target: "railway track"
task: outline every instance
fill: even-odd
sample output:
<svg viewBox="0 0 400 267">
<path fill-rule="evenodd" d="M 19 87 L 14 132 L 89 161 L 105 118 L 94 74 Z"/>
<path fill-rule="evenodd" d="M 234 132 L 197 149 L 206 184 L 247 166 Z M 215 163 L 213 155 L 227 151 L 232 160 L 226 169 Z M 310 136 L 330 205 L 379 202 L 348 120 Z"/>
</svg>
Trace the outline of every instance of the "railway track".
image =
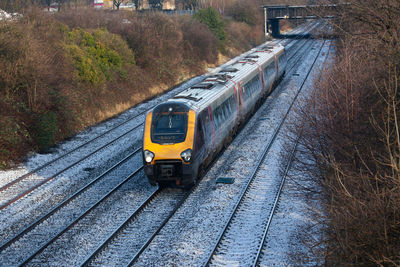
<svg viewBox="0 0 400 267">
<path fill-rule="evenodd" d="M 154 239 L 154 240 L 138 259 L 133 263 L 138 266 L 148 266 L 156 264 L 171 265 L 181 262 L 188 265 L 198 266 L 202 264 L 202 255 L 208 251 L 214 242 L 212 237 L 214 232 L 219 231 L 223 226 L 214 227 L 220 225 L 219 221 L 223 222 L 222 218 L 226 216 L 222 212 L 222 206 L 230 205 L 229 200 L 232 196 L 232 192 L 226 195 L 224 191 L 233 191 L 235 198 L 238 194 L 235 188 L 243 188 L 243 182 L 240 177 L 232 186 L 215 185 L 215 175 L 229 175 L 230 171 L 235 172 L 230 166 L 239 158 L 243 157 L 234 152 L 236 148 L 228 149 L 228 155 L 223 156 L 224 160 L 218 162 L 216 167 L 218 171 L 214 169 L 210 175 L 206 175 L 205 180 L 201 182 L 198 189 L 190 197 L 158 235 Z M 258 111 L 265 113 L 271 103 L 271 99 L 276 99 L 279 91 L 278 87 L 267 103 Z M 242 143 L 248 135 L 239 134 L 239 139 L 234 141 L 233 147 L 236 147 L 238 143 Z M 189 247 L 188 254 L 184 251 Z M 213 202 L 208 205 L 203 202 Z M 301 60 L 297 58 L 292 59 L 296 61 Z M 201 232 L 200 237 L 196 230 Z M 211 204 L 217 201 L 219 204 Z M 207 228 L 202 230 L 197 228 Z M 210 176 L 214 178 L 207 177 Z"/>
<path fill-rule="evenodd" d="M 31 193 L 60 175 L 81 163 L 95 154 L 105 150 L 117 141 L 138 129 L 143 125 L 143 120 L 144 114 L 162 100 L 159 100 L 152 106 L 113 126 L 109 129 L 95 137 L 81 144 L 67 152 L 24 174 L 0 187 L 0 211 L 4 209 L 20 199 Z M 68 163 L 59 169 L 53 169 L 53 174 L 41 176 L 39 174 L 47 169 L 51 169 L 53 165 L 58 165 L 56 164 L 61 161 Z M 126 129 L 122 129 L 122 133 L 115 136 L 112 135 L 113 132 L 120 128 L 127 125 L 135 121 L 134 125 Z M 178 93 L 197 81 L 202 79 L 203 75 L 192 80 L 180 90 L 174 94 Z M 110 139 L 105 138 L 110 135 Z M 315 24 L 310 30 L 316 26 Z M 284 40 L 279 42 L 286 42 Z"/>
<path fill-rule="evenodd" d="M 231 263 L 238 263 L 247 266 L 257 266 L 265 239 L 283 187 L 285 177 L 278 181 L 263 179 L 262 170 L 268 168 L 268 162 L 266 159 L 286 120 L 304 85 L 313 69 L 313 67 L 320 55 L 322 50 L 326 45 L 326 40 L 320 47 L 314 61 L 282 120 L 274 131 L 272 137 L 264 148 L 256 164 L 248 178 L 247 184 L 243 189 L 223 229 L 220 233 L 216 242 L 204 266 L 215 265 L 219 266 Z M 249 247 L 255 254 L 243 256 L 243 251 L 249 251 Z M 265 193 L 272 191 L 274 192 L 273 197 Z"/>
<path fill-rule="evenodd" d="M 131 173 L 129 166 L 138 159 L 133 156 L 140 155 L 140 148 L 132 153 L 103 173 L 90 183 L 43 215 L 21 231 L 11 237 L 0 246 L 0 261 L 5 264 L 8 262 L 12 265 L 16 263 L 8 261 L 18 260 L 17 265 L 22 263 L 18 261 L 22 259 L 26 262 L 41 252 L 52 243 L 60 236 L 71 228 L 105 201 L 116 192 L 124 185 L 138 175 L 142 169 L 142 166 Z M 30 253 L 29 257 L 24 256 Z"/>
<path fill-rule="evenodd" d="M 81 266 L 101 265 L 105 266 L 113 264 L 129 266 L 133 264 L 149 244 L 180 207 L 195 188 L 194 186 L 190 191 L 179 191 L 168 189 L 158 190 L 148 199 L 116 230 L 83 262 Z"/>
<path fill-rule="evenodd" d="M 91 240 L 90 246 L 80 249 L 80 253 L 85 253 L 90 256 L 83 260 L 81 266 L 98 265 L 107 265 L 111 264 L 126 265 L 134 261 L 147 245 L 179 208 L 194 188 L 190 191 L 185 191 L 178 189 L 157 189 L 138 205 L 135 210 L 130 212 L 123 221 L 119 219 L 115 224 L 114 229 L 111 233 L 104 233 L 101 238 L 95 240 Z M 62 230 L 56 235 L 43 244 L 21 262 L 17 265 L 41 264 L 45 261 L 51 264 L 52 254 L 57 248 L 51 248 L 54 243 L 63 243 L 63 239 L 73 239 L 76 232 L 85 231 L 91 227 L 98 227 L 97 223 L 88 226 L 88 222 L 94 219 L 84 218 L 92 215 L 89 214 L 100 205 L 104 205 L 107 197 L 114 193 L 114 190 L 119 190 L 123 184 L 119 184 L 115 189 Z M 73 263 L 68 263 L 68 253 L 71 253 L 71 257 L 75 256 L 73 248 L 63 249 L 63 257 L 67 257 L 61 261 L 68 265 L 78 265 L 77 261 Z M 57 261 L 61 260 L 58 256 Z M 56 244 L 55 247 L 60 246 Z"/>
<path fill-rule="evenodd" d="M 164 226 L 166 222 L 170 220 L 177 210 L 183 203 L 185 201 L 181 201 L 179 205 L 176 206 L 173 212 L 168 217 L 154 233 L 148 241 L 144 244 L 140 250 L 140 251 L 135 254 L 134 255 L 127 265 L 128 266 L 134 265 L 144 250 L 149 246 L 151 242 L 154 238 Z M 95 264 L 93 265 L 99 265 L 99 264 L 103 265 L 105 264 L 106 265 L 111 262 L 116 262 L 115 259 L 109 262 L 100 260 L 95 262 L 93 260 L 95 254 L 94 254 L 82 265 L 85 266 L 89 266 L 91 262 Z M 290 56 L 290 59 L 293 59 L 296 55 L 299 50 L 305 45 L 306 45 L 307 41 L 299 45 L 295 52 Z M 118 254 L 117 251 L 113 251 L 115 252 L 108 252 L 108 255 Z M 299 58 L 295 59 L 295 63 L 292 64 L 295 65 L 301 58 L 300 56 Z M 117 245 L 114 247 L 121 248 L 121 245 Z M 100 253 L 101 249 L 100 249 L 95 253 Z M 194 188 L 190 191 L 194 191 L 195 188 Z M 187 196 L 183 199 L 186 200 Z M 209 166 L 210 169 L 213 166 Z M 119 264 L 121 263 L 120 261 Z"/>
<path fill-rule="evenodd" d="M 106 193 L 98 194 L 97 197 L 101 199 L 86 209 L 82 209 L 81 213 L 75 215 L 75 218 L 70 220 L 67 226 L 63 228 L 55 227 L 60 218 L 68 214 L 78 213 L 72 210 L 83 204 L 75 205 L 70 204 L 81 196 L 87 196 L 90 190 L 94 191 L 94 185 L 100 182 L 103 178 L 98 177 L 86 186 L 82 187 L 78 192 L 60 203 L 35 221 L 2 244 L 0 248 L 0 261 L 6 263 L 10 258 L 15 257 L 16 263 L 24 265 L 30 263 L 37 264 L 43 263 L 43 259 L 46 259 L 46 255 L 51 254 L 48 248 L 51 247 L 64 236 L 71 235 L 72 229 L 77 227 L 84 220 L 88 217 L 93 216 L 95 209 L 104 204 L 108 199 L 125 185 L 133 176 L 122 182 Z M 183 196 L 175 191 L 174 194 L 179 196 L 179 200 L 169 196 L 161 197 L 161 192 L 156 191 L 149 199 L 140 204 L 136 210 L 129 215 L 124 222 L 119 221 L 120 226 L 95 246 L 90 246 L 91 251 L 86 251 L 87 254 L 82 259 L 83 265 L 97 264 L 111 259 L 105 255 L 115 255 L 115 249 L 123 244 L 127 233 L 131 230 L 142 231 L 141 228 L 130 227 L 139 221 L 140 216 L 145 217 L 150 214 L 154 215 L 154 212 L 164 203 L 170 203 L 173 207 L 168 207 L 168 210 L 163 210 L 166 212 L 158 222 L 150 228 L 154 230 L 152 235 L 147 238 L 147 241 L 142 239 L 134 246 L 136 252 L 130 254 L 132 258 L 126 257 L 121 260 L 130 264 L 134 263 L 141 253 L 153 239 L 184 201 L 187 196 Z M 111 172 L 130 161 L 127 157 L 109 169 L 105 173 Z M 25 251 L 21 250 L 22 244 L 33 242 L 31 236 L 35 238 L 39 237 L 34 245 L 27 248 Z M 50 236 L 48 231 L 43 231 L 50 225 L 52 220 L 54 229 Z M 50 163 L 43 168 L 50 167 Z M 136 153 L 141 149 L 139 148 L 134 152 Z M 292 58 L 297 54 L 294 52 Z M 69 204 L 71 207 L 67 212 Z M 158 199 L 164 199 L 160 202 Z M 55 217 L 59 217 L 58 221 Z M 65 209 L 64 213 L 61 211 Z M 42 235 L 40 232 L 42 228 Z"/>
<path fill-rule="evenodd" d="M 67 152 L 24 174 L 0 187 L 0 200 L 2 201 L 0 205 L 0 210 L 4 209 L 15 202 L 54 179 L 68 170 L 94 155 L 105 150 L 118 141 L 132 133 L 135 134 L 134 132 L 142 129 L 145 113 L 154 106 L 163 101 L 164 98 L 171 94 L 171 93 L 165 95 L 162 99 L 158 99 L 153 105 L 121 122 L 95 137 L 81 144 Z M 173 93 L 174 94 L 184 90 L 188 86 L 201 80 L 204 76 L 199 76 L 186 83 L 181 89 Z M 38 175 L 47 169 L 51 169 L 52 174 L 43 176 Z M 64 167 L 57 169 L 55 166 L 61 161 L 65 162 Z M 137 140 L 141 137 L 139 133 Z M 135 143 L 133 140 L 131 143 Z"/>
<path fill-rule="evenodd" d="M 257 253 L 252 266 L 259 266 L 262 261 L 263 253 L 266 250 L 264 249 L 267 244 L 267 237 L 272 221 L 273 216 L 278 206 L 280 198 L 281 193 L 287 177 L 297 150 L 299 140 L 301 136 L 301 132 L 293 144 L 293 148 L 290 153 L 288 160 L 285 166 L 279 186 L 278 190 L 279 194 L 276 194 L 272 207 L 272 211 L 269 215 L 268 219 L 266 222 L 262 236 L 262 238 L 258 248 Z M 329 56 L 331 45 L 330 41 L 328 45 L 328 50 L 325 56 L 324 61 L 325 63 Z M 319 76 L 321 76 L 321 72 L 320 74 Z"/>
</svg>

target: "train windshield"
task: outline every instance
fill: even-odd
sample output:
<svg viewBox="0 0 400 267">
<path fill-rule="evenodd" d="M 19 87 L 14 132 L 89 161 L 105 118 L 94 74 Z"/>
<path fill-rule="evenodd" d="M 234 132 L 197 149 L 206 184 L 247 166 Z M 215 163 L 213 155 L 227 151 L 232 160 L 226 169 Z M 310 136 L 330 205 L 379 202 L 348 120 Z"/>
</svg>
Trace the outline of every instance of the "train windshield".
<svg viewBox="0 0 400 267">
<path fill-rule="evenodd" d="M 184 142 L 186 138 L 187 127 L 188 123 L 188 116 L 189 108 L 185 105 L 174 103 L 167 103 L 158 106 L 153 110 L 151 130 L 151 139 L 153 143 L 166 144 L 171 144 Z"/>
</svg>

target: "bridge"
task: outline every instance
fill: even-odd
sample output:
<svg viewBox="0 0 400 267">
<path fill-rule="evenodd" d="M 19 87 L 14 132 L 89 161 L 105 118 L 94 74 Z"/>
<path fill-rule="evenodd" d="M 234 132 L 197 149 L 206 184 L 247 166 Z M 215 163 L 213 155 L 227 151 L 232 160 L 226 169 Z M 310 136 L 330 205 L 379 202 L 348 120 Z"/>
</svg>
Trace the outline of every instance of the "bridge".
<svg viewBox="0 0 400 267">
<path fill-rule="evenodd" d="M 264 11 L 265 27 L 265 35 L 268 36 L 271 28 L 271 33 L 273 37 L 277 37 L 281 36 L 280 33 L 279 20 L 284 19 L 319 19 L 323 18 L 327 19 L 335 18 L 345 4 L 333 4 L 331 5 L 317 5 L 295 6 L 263 6 Z"/>
</svg>

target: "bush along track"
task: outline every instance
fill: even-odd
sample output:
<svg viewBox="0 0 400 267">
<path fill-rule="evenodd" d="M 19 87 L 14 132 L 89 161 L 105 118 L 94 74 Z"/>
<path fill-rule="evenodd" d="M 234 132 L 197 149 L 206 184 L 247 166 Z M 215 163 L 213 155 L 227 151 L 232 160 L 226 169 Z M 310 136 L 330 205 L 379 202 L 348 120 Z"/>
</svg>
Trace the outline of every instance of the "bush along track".
<svg viewBox="0 0 400 267">
<path fill-rule="evenodd" d="M 211 8 L 202 10 L 195 16 L 170 16 L 160 13 L 138 14 L 134 12 L 110 12 L 91 10 L 66 10 L 50 16 L 38 10 L 32 9 L 19 20 L 12 23 L 0 22 L 0 141 L 0 168 L 6 168 L 24 158 L 28 151 L 35 150 L 45 152 L 58 142 L 89 126 L 115 115 L 143 101 L 161 93 L 177 83 L 205 72 L 206 67 L 220 63 L 221 58 L 234 56 L 263 41 L 262 20 L 261 10 L 253 9 L 251 15 L 234 9 L 243 9 L 243 5 L 233 5 L 225 11 L 230 20 Z"/>
</svg>

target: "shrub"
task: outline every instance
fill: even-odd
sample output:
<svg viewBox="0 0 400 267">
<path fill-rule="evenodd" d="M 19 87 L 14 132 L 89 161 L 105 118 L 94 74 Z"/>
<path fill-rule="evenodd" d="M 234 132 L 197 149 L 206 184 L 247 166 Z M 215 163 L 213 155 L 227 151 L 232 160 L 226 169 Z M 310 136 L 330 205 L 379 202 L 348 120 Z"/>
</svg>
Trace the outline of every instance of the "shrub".
<svg viewBox="0 0 400 267">
<path fill-rule="evenodd" d="M 216 63 L 218 55 L 217 54 L 217 40 L 214 34 L 209 30 L 207 26 L 191 18 L 187 17 L 179 18 L 182 26 L 183 40 L 184 47 L 183 48 L 184 54 L 186 59 L 193 58 L 194 62 L 192 63 L 202 66 L 198 62 L 204 61 L 208 63 Z"/>
<path fill-rule="evenodd" d="M 264 35 L 262 31 L 256 31 L 246 23 L 230 22 L 226 28 L 228 38 L 227 43 L 230 47 L 235 49 L 238 51 L 244 51 L 249 49 L 261 43 L 264 39 Z"/>
<path fill-rule="evenodd" d="M 56 136 L 58 131 L 57 115 L 52 111 L 47 112 L 38 114 L 34 116 L 34 120 L 32 128 L 33 137 L 37 145 L 40 150 L 47 150 L 50 146 L 54 145 L 56 140 Z"/>
<path fill-rule="evenodd" d="M 319 195 L 324 212 L 323 216 L 318 218 L 320 223 L 326 226 L 321 240 L 310 243 L 310 251 L 315 251 L 315 245 L 322 245 L 325 249 L 318 256 L 325 259 L 326 265 L 395 266 L 400 264 L 400 178 L 399 170 L 400 140 L 399 111 L 400 101 L 399 90 L 400 70 L 399 35 L 400 17 L 390 13 L 400 10 L 400 3 L 396 1 L 362 1 L 356 0 L 343 11 L 340 27 L 336 31 L 342 35 L 336 46 L 337 54 L 333 68 L 324 71 L 324 76 L 315 83 L 316 92 L 306 100 L 307 106 L 298 110 L 300 117 L 296 122 L 301 150 L 298 153 L 297 170 L 318 183 L 321 191 Z"/>
<path fill-rule="evenodd" d="M 223 22 L 215 10 L 210 9 L 199 12 L 198 18 L 179 16 L 170 16 L 160 13 L 111 12 L 88 9 L 67 10 L 50 15 L 32 7 L 21 20 L 10 23 L 0 22 L 0 122 L 6 126 L 0 133 L 1 152 L 0 161 L 7 164 L 14 160 L 20 160 L 23 153 L 31 149 L 46 149 L 57 141 L 69 136 L 75 132 L 118 113 L 129 107 L 166 90 L 170 86 L 189 77 L 203 72 L 207 64 L 215 64 L 218 59 L 218 48 L 222 49 L 227 37 Z M 250 43 L 254 43 L 253 37 L 247 34 L 245 38 L 234 36 L 229 38 L 247 40 L 236 44 L 238 50 L 243 50 Z M 15 139 L 8 139 L 11 133 L 17 133 Z M 245 34 L 245 30 L 239 30 L 237 34 Z"/>
<path fill-rule="evenodd" d="M 225 23 L 221 20 L 217 12 L 217 11 L 210 7 L 208 8 L 199 10 L 193 17 L 202 23 L 207 25 L 211 31 L 215 33 L 219 40 L 222 42 L 226 40 L 226 35 L 224 27 Z"/>
<path fill-rule="evenodd" d="M 234 3 L 227 11 L 227 15 L 232 17 L 235 21 L 245 23 L 251 26 L 255 26 L 258 24 L 263 24 L 263 22 L 262 9 L 256 3 L 251 3 L 250 4 L 248 0 L 238 0 L 234 2 Z"/>
<path fill-rule="evenodd" d="M 23 155 L 23 154 L 27 148 L 27 144 L 31 138 L 28 130 L 25 123 L 17 118 L 10 116 L 4 116 L 0 116 L 0 169 L 7 167 L 10 162 L 10 160 L 15 159 Z"/>
<path fill-rule="evenodd" d="M 66 49 L 73 60 L 74 64 L 77 69 L 79 78 L 83 82 L 87 82 L 96 85 L 112 79 L 112 74 L 119 71 L 123 63 L 123 59 L 116 50 L 112 49 L 112 46 L 105 40 L 117 40 L 119 37 L 113 35 L 104 30 L 97 30 L 90 32 L 84 30 L 80 28 L 77 28 L 68 33 L 68 38 L 65 45 Z M 133 55 L 128 53 L 128 56 L 127 60 L 133 61 Z M 121 39 L 115 42 L 123 42 Z"/>
</svg>

